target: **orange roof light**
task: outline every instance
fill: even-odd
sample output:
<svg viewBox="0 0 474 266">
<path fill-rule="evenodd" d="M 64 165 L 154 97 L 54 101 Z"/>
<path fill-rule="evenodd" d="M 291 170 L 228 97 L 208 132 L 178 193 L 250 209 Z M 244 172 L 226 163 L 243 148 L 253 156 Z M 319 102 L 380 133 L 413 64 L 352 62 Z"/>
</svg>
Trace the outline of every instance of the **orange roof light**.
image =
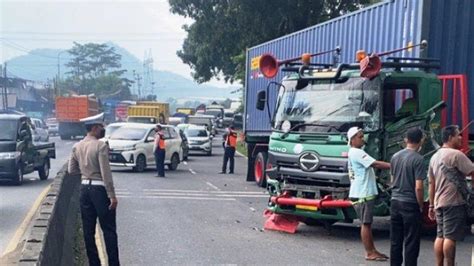
<svg viewBox="0 0 474 266">
<path fill-rule="evenodd" d="M 301 59 L 301 60 L 304 66 L 305 64 L 306 66 L 310 64 L 311 58 L 311 54 L 307 53 L 303 53 Z"/>
<path fill-rule="evenodd" d="M 356 53 L 356 62 L 359 62 L 366 57 L 367 57 L 367 55 L 365 51 L 363 50 L 358 50 Z"/>
</svg>

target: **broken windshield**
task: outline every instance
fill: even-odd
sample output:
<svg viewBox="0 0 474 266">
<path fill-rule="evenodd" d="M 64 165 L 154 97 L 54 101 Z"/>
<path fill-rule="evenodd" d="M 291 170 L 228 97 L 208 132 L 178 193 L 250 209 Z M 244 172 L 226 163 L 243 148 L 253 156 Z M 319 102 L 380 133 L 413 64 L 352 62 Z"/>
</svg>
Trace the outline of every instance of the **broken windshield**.
<svg viewBox="0 0 474 266">
<path fill-rule="evenodd" d="M 299 90 L 295 89 L 297 81 L 291 80 L 284 82 L 285 89 L 281 88 L 279 95 L 279 100 L 276 113 L 274 119 L 276 129 L 281 129 L 283 122 L 288 121 L 294 130 L 314 132 L 344 132 L 354 125 L 362 128 L 366 131 L 373 131 L 378 129 L 379 125 L 380 110 L 379 103 L 379 91 L 381 87 L 381 81 L 379 77 L 372 80 L 356 77 L 336 82 L 333 80 L 319 80 L 309 81 L 308 84 Z M 305 124 L 301 126 L 295 126 L 299 124 Z"/>
</svg>

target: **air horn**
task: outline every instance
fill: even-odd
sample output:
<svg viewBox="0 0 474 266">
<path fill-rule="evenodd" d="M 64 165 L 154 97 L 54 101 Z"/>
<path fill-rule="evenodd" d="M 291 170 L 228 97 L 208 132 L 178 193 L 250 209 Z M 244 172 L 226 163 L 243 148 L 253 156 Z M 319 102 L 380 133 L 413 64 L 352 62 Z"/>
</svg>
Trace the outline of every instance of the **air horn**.
<svg viewBox="0 0 474 266">
<path fill-rule="evenodd" d="M 420 49 L 424 49 L 428 46 L 428 42 L 424 39 L 421 43 L 412 45 L 381 53 L 373 53 L 369 56 L 366 56 L 364 51 L 362 50 L 357 51 L 357 61 L 360 61 L 360 76 L 370 79 L 378 75 L 380 71 L 382 66 L 382 61 L 381 63 L 380 57 L 416 47 L 420 45 Z"/>
<path fill-rule="evenodd" d="M 267 78 L 272 78 L 276 76 L 278 72 L 279 66 L 282 65 L 301 60 L 303 63 L 303 65 L 309 65 L 310 63 L 311 57 L 327 54 L 333 52 L 340 53 L 340 47 L 336 47 L 335 49 L 330 50 L 311 54 L 307 53 L 302 54 L 302 56 L 284 60 L 280 61 L 276 59 L 273 55 L 269 54 L 263 54 L 260 58 L 259 63 L 259 67 L 262 74 Z"/>
</svg>

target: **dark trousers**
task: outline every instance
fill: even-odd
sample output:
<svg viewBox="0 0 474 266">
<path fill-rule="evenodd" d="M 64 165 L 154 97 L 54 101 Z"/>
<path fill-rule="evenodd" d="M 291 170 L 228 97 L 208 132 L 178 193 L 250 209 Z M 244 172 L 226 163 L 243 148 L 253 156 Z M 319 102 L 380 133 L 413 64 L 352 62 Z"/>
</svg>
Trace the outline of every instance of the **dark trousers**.
<svg viewBox="0 0 474 266">
<path fill-rule="evenodd" d="M 391 265 L 402 265 L 403 261 L 405 266 L 417 265 L 417 261 L 420 248 L 420 239 L 422 216 L 417 203 L 410 203 L 393 200 L 391 202 L 391 216 L 390 237 L 391 241 L 390 258 Z"/>
<path fill-rule="evenodd" d="M 223 163 L 222 168 L 222 172 L 226 172 L 227 165 L 228 161 L 230 161 L 229 170 L 230 174 L 234 172 L 234 164 L 235 148 L 233 147 L 225 147 Z"/>
<path fill-rule="evenodd" d="M 160 176 L 164 177 L 165 175 L 164 164 L 166 151 L 163 149 L 156 148 L 155 153 L 154 152 L 156 166 L 158 174 L 158 176 Z"/>
<path fill-rule="evenodd" d="M 116 229 L 116 210 L 109 210 L 110 201 L 103 186 L 87 185 L 81 185 L 80 196 L 80 200 L 81 214 L 83 226 L 83 234 L 88 258 L 90 266 L 100 266 L 101 264 L 99 257 L 95 240 L 96 224 L 97 218 L 99 219 L 100 225 L 103 232 L 109 265 L 120 265 L 119 258 L 118 243 Z"/>
</svg>

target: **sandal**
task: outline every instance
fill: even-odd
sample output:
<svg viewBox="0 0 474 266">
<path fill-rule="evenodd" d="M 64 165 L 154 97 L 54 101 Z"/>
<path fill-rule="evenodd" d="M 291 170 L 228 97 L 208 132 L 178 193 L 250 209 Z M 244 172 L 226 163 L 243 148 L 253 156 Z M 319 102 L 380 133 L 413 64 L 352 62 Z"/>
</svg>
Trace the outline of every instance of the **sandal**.
<svg viewBox="0 0 474 266">
<path fill-rule="evenodd" d="M 386 261 L 389 259 L 385 256 L 376 256 L 374 257 L 366 257 L 365 259 L 368 261 Z"/>
</svg>

